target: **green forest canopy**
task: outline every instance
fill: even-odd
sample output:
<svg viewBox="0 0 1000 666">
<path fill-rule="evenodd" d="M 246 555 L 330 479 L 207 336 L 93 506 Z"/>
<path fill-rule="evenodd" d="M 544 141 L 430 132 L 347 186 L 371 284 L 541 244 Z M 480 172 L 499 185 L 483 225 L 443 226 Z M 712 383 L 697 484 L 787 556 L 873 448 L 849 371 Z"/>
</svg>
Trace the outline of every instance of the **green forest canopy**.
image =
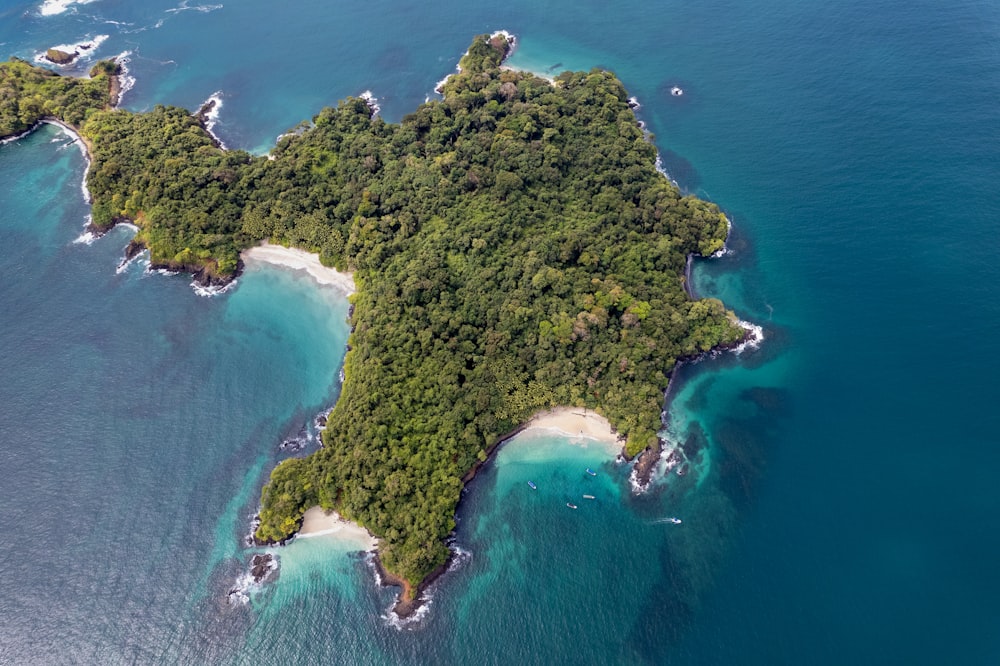
<svg viewBox="0 0 1000 666">
<path fill-rule="evenodd" d="M 689 300 L 682 286 L 687 254 L 707 255 L 723 247 L 728 224 L 717 206 L 680 193 L 655 167 L 655 149 L 639 127 L 620 80 L 606 71 L 563 73 L 552 83 L 530 74 L 500 68 L 509 47 L 505 37 L 476 36 L 457 73 L 443 86 L 443 100 L 425 103 L 398 124 L 386 123 L 361 99 L 348 99 L 284 136 L 268 158 L 221 149 L 188 110 L 159 106 L 146 114 L 110 109 L 106 92 L 113 65 L 98 66 L 90 80 L 64 78 L 15 60 L 0 65 L 0 135 L 19 132 L 49 116 L 76 126 L 90 147 L 94 226 L 105 229 L 126 218 L 139 226 L 136 240 L 149 248 L 153 262 L 223 277 L 235 275 L 240 251 L 267 239 L 317 252 L 324 264 L 354 271 L 357 284 L 343 391 L 331 414 L 320 451 L 279 464 L 262 494 L 260 539 L 276 541 L 295 533 L 305 509 L 317 504 L 357 521 L 381 539 L 381 558 L 387 569 L 416 585 L 448 557 L 444 540 L 451 531 L 465 476 L 497 441 L 542 408 L 559 405 L 588 407 L 604 414 L 623 437 L 630 456 L 655 443 L 668 376 L 678 360 L 738 341 L 744 333 L 717 299 Z"/>
</svg>

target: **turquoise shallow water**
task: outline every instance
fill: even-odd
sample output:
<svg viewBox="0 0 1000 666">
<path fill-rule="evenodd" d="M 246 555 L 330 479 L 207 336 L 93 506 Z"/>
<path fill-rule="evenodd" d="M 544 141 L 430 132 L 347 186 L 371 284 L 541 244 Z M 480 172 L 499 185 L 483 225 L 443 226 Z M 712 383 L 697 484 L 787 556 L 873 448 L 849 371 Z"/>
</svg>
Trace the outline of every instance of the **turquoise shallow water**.
<svg viewBox="0 0 1000 666">
<path fill-rule="evenodd" d="M 638 114 L 655 134 L 665 167 L 682 187 L 717 201 L 735 221 L 730 256 L 696 264 L 694 286 L 766 328 L 762 348 L 683 367 L 670 394 L 667 434 L 691 461 L 681 477 L 674 470 L 646 496 L 630 495 L 626 469 L 562 438 L 527 438 L 503 449 L 469 487 L 459 515 L 457 567 L 437 583 L 426 619 L 401 631 L 384 617 L 393 591 L 376 587 L 366 559 L 318 538 L 281 549 L 282 574 L 247 605 L 230 606 L 225 597 L 251 553 L 240 544 L 263 477 L 282 454 L 277 446 L 335 398 L 346 333 L 344 298 L 295 275 L 271 269 L 250 272 L 227 295 L 197 298 L 183 276 L 146 276 L 140 263 L 115 273 L 128 233 L 121 229 L 91 245 L 75 244 L 87 212 L 79 188 L 83 161 L 51 128 L 0 148 L 0 450 L 5 474 L 0 499 L 8 540 L 0 566 L 0 662 L 333 663 L 761 663 L 996 663 L 1000 495 L 993 482 L 1000 465 L 993 381 L 1000 369 L 992 343 L 1000 329 L 995 231 L 1000 163 L 1000 11 L 992 2 L 839 2 L 685 3 L 508 2 L 504 4 L 302 3 L 280 12 L 265 2 L 218 3 L 97 1 L 42 18 L 36 4 L 1 1 L 0 47 L 11 56 L 107 34 L 98 56 L 130 51 L 129 109 L 169 102 L 194 107 L 217 91 L 224 101 L 216 130 L 230 146 L 265 151 L 279 133 L 339 98 L 372 89 L 389 121 L 413 109 L 454 66 L 472 34 L 506 28 L 522 40 L 512 62 L 534 70 L 602 66 L 614 69 L 643 105 Z M 564 503 L 593 486 L 596 499 L 571 510 Z"/>
</svg>

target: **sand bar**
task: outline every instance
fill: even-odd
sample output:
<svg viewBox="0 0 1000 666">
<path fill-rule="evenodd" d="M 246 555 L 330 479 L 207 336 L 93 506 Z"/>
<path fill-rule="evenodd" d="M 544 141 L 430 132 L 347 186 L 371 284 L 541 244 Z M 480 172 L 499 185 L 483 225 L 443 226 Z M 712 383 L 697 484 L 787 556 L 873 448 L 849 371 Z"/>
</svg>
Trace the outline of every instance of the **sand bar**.
<svg viewBox="0 0 1000 666">
<path fill-rule="evenodd" d="M 582 408 L 559 407 L 540 412 L 533 416 L 526 426 L 525 431 L 538 430 L 554 432 L 569 438 L 580 438 L 594 440 L 608 445 L 609 449 L 616 453 L 620 450 L 624 443 L 624 439 L 619 437 L 612 429 L 608 420 L 594 411 Z"/>
<path fill-rule="evenodd" d="M 310 538 L 324 536 L 331 536 L 342 542 L 357 545 L 358 549 L 367 551 L 374 550 L 377 545 L 377 541 L 365 528 L 344 519 L 334 512 L 327 513 L 320 506 L 314 506 L 306 511 L 303 517 L 303 522 L 296 538 Z"/>
<path fill-rule="evenodd" d="M 265 242 L 263 244 L 243 252 L 242 257 L 245 264 L 250 265 L 256 262 L 266 263 L 281 266 L 295 270 L 304 270 L 321 285 L 336 286 L 348 295 L 352 294 L 357 290 L 351 273 L 341 272 L 322 265 L 317 254 L 309 253 L 299 249 L 290 248 Z"/>
</svg>

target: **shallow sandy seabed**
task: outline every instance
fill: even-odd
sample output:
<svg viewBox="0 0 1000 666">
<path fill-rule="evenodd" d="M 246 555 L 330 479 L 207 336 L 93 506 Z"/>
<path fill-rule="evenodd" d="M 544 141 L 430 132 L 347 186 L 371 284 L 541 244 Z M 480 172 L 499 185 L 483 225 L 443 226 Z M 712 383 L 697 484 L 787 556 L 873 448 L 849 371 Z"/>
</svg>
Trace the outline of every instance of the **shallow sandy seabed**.
<svg viewBox="0 0 1000 666">
<path fill-rule="evenodd" d="M 344 543 L 357 546 L 359 550 L 371 551 L 375 549 L 377 541 L 367 530 L 357 524 L 344 519 L 334 512 L 327 513 L 317 505 L 305 511 L 301 528 L 296 538 L 306 538 L 323 537 L 334 538 Z"/>
<path fill-rule="evenodd" d="M 325 266 L 320 263 L 318 255 L 309 253 L 299 249 L 289 248 L 268 243 L 263 244 L 242 252 L 242 257 L 245 264 L 250 265 L 256 262 L 266 263 L 280 266 L 295 270 L 304 270 L 321 285 L 334 286 L 342 290 L 349 296 L 357 290 L 351 273 L 343 273 Z"/>
<path fill-rule="evenodd" d="M 607 446 L 609 454 L 615 455 L 621 451 L 624 442 L 613 430 L 608 420 L 594 411 L 576 407 L 559 407 L 537 413 L 526 425 L 525 432 L 538 431 L 546 431 L 560 434 L 572 439 L 580 438 L 597 441 Z"/>
</svg>

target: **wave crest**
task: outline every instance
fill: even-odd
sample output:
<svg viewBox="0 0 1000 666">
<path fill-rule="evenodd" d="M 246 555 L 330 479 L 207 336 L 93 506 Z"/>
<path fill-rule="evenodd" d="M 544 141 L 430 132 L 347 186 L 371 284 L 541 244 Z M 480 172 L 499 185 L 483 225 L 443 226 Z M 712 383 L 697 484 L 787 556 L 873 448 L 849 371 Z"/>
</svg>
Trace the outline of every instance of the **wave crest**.
<svg viewBox="0 0 1000 666">
<path fill-rule="evenodd" d="M 39 14 L 42 16 L 51 16 L 61 14 L 67 11 L 74 5 L 82 5 L 89 4 L 97 0 L 45 0 L 39 8 Z"/>
<path fill-rule="evenodd" d="M 34 56 L 33 61 L 39 64 L 49 65 L 56 64 L 57 66 L 64 67 L 71 65 L 81 60 L 87 60 L 91 59 L 101 46 L 109 37 L 109 35 L 104 34 L 93 37 L 88 36 L 73 44 L 58 44 L 49 48 L 60 51 L 64 53 L 75 54 L 76 57 L 70 62 L 63 65 L 53 62 L 47 58 L 47 50 L 38 52 Z"/>
</svg>

